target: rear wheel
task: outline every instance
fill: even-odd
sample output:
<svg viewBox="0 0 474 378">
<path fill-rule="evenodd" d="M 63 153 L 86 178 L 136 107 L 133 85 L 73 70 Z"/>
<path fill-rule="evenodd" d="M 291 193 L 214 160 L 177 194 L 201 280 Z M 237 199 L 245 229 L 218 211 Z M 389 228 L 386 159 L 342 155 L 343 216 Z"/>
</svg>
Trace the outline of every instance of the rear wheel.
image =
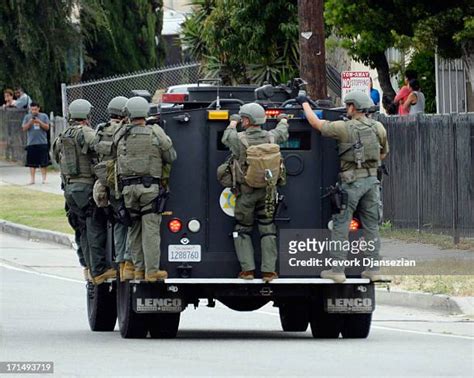
<svg viewBox="0 0 474 378">
<path fill-rule="evenodd" d="M 311 308 L 310 315 L 310 321 L 312 334 L 314 338 L 338 338 L 343 326 L 343 320 L 342 315 L 338 314 L 330 314 L 324 311 L 324 307 L 321 301 L 313 304 Z"/>
<path fill-rule="evenodd" d="M 367 338 L 370 332 L 372 313 L 367 314 L 351 314 L 343 315 L 343 321 L 344 323 L 341 331 L 343 338 Z"/>
<path fill-rule="evenodd" d="M 180 319 L 180 313 L 175 313 L 171 314 L 148 314 L 148 330 L 149 328 L 151 338 L 163 338 L 168 339 L 176 337 L 178 331 Z"/>
<path fill-rule="evenodd" d="M 120 282 L 117 292 L 117 298 L 118 316 L 120 332 L 123 338 L 146 338 L 148 331 L 147 314 L 138 314 L 134 312 L 132 304 L 132 285 L 127 281 L 125 282 Z"/>
<path fill-rule="evenodd" d="M 95 285 L 88 281 L 87 286 L 87 307 L 89 324 L 92 331 L 97 331 L 101 332 L 114 330 L 117 318 L 116 297 L 116 282 L 108 283 L 104 283 L 99 285 Z"/>
<path fill-rule="evenodd" d="M 282 326 L 283 331 L 288 332 L 305 332 L 307 329 L 309 321 L 309 306 L 305 304 L 297 303 L 284 303 L 279 306 L 280 321 Z"/>
</svg>

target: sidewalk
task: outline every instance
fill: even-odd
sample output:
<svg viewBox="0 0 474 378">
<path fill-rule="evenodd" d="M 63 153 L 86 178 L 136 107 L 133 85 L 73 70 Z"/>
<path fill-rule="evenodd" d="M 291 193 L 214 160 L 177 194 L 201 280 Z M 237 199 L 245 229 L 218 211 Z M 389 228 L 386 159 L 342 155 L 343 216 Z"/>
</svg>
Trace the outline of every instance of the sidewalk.
<svg viewBox="0 0 474 378">
<path fill-rule="evenodd" d="M 19 185 L 28 189 L 51 193 L 62 195 L 64 193 L 61 189 L 61 181 L 59 172 L 55 171 L 48 171 L 47 176 L 47 182 L 44 184 L 41 183 L 41 174 L 39 169 L 37 169 L 36 176 L 36 184 L 32 185 L 28 185 L 29 179 L 30 179 L 29 168 L 10 162 L 0 160 L 0 182 L 3 184 Z"/>
</svg>

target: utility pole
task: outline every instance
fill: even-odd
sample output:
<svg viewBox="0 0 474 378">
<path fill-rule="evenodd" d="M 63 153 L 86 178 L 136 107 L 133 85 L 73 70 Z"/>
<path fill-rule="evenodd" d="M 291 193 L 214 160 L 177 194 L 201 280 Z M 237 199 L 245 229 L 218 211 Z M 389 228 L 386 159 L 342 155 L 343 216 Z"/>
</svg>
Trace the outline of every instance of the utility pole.
<svg viewBox="0 0 474 378">
<path fill-rule="evenodd" d="M 310 96 L 314 99 L 327 99 L 326 67 L 325 58 L 325 42 L 323 13 L 324 9 L 324 0 L 298 0 L 299 37 L 300 57 L 300 77 L 308 82 L 307 89 Z"/>
</svg>

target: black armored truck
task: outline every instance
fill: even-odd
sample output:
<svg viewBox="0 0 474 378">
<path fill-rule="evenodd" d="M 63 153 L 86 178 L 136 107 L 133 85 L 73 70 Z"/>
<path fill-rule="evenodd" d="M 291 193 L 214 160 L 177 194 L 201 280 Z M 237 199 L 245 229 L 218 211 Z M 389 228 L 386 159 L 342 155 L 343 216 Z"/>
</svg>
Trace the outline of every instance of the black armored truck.
<svg viewBox="0 0 474 378">
<path fill-rule="evenodd" d="M 164 108 L 159 115 L 159 122 L 173 141 L 178 157 L 172 167 L 170 178 L 170 194 L 164 211 L 161 232 L 161 266 L 170 276 L 162 282 L 152 283 L 141 281 L 110 281 L 96 287 L 88 283 L 88 312 L 91 329 L 97 331 L 113 331 L 117 318 L 122 338 L 172 338 L 177 336 L 181 311 L 204 304 L 213 308 L 217 301 L 234 310 L 243 312 L 256 310 L 271 302 L 278 308 L 283 331 L 304 332 L 310 324 L 313 338 L 366 338 L 369 334 L 375 303 L 374 283 L 360 277 L 361 268 L 345 270 L 348 278 L 343 284 L 336 284 L 331 280 L 318 278 L 324 267 L 307 265 L 304 269 L 293 269 L 291 252 L 288 248 L 288 240 L 300 240 L 312 230 L 320 230 L 321 237 L 328 235 L 333 207 L 326 195 L 327 189 L 337 183 L 339 162 L 335 142 L 322 136 L 310 127 L 300 106 L 294 100 L 301 85 L 301 80 L 286 86 L 197 86 L 189 89 L 189 93 L 162 99 L 175 105 Z M 280 146 L 287 174 L 287 185 L 278 188 L 275 221 L 279 230 L 279 278 L 267 283 L 261 279 L 245 280 L 237 278 L 240 268 L 234 249 L 232 234 L 234 226 L 233 210 L 235 197 L 231 189 L 222 187 L 215 176 L 218 166 L 226 160 L 231 152 L 220 142 L 231 115 L 238 112 L 241 105 L 256 101 L 265 108 L 267 119 L 264 128 L 271 129 L 276 126 L 278 114 L 288 114 L 289 140 Z M 335 120 L 342 118 L 342 109 L 331 109 L 326 102 L 312 102 L 313 109 L 322 119 Z M 351 238 L 359 238 L 364 232 L 355 218 L 351 224 Z M 260 260 L 258 232 L 253 234 L 257 267 Z M 108 250 L 113 254 L 112 232 L 108 232 Z"/>
</svg>

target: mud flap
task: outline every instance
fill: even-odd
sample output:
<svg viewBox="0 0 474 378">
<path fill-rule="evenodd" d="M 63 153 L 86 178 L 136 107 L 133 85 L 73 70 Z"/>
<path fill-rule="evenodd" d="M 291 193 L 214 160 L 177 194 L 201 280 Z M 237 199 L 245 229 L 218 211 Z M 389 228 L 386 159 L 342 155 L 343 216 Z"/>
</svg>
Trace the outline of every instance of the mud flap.
<svg viewBox="0 0 474 378">
<path fill-rule="evenodd" d="M 375 292 L 373 284 L 345 284 L 343 285 L 330 285 L 324 288 L 324 310 L 328 313 L 355 314 L 365 314 L 372 313 L 375 309 Z"/>
<path fill-rule="evenodd" d="M 133 311 L 138 314 L 153 313 L 181 313 L 186 307 L 186 302 L 178 293 L 167 290 L 167 286 L 161 284 L 147 283 L 142 283 L 138 284 L 131 284 Z"/>
</svg>

